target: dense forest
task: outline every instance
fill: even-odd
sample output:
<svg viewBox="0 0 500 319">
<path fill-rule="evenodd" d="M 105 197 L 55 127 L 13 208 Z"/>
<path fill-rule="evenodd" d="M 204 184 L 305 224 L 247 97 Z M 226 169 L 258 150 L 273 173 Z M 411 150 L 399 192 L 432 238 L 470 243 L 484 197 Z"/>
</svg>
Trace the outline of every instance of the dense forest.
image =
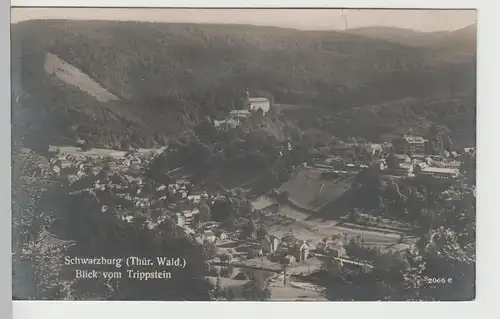
<svg viewBox="0 0 500 319">
<path fill-rule="evenodd" d="M 91 141 L 97 146 L 120 147 L 125 143 L 146 147 L 164 143 L 172 136 L 189 130 L 207 116 L 219 119 L 231 109 L 240 107 L 244 89 L 249 88 L 252 94 L 271 96 L 275 103 L 303 106 L 290 112 L 290 119 L 303 119 L 297 123 L 306 129 L 319 126 L 339 137 L 356 136 L 378 138 L 396 131 L 429 126 L 430 122 L 450 127 L 457 139 L 469 143 L 474 140 L 475 118 L 475 27 L 439 35 L 420 34 L 430 39 L 413 45 L 399 41 L 388 41 L 367 32 L 302 31 L 269 27 L 121 22 L 51 20 L 23 22 L 12 26 L 13 110 L 14 136 L 36 146 L 62 142 L 61 137 L 72 139 L 77 135 Z M 81 70 L 117 97 L 118 101 L 102 102 L 46 73 L 44 69 L 44 59 L 47 53 L 51 53 Z M 310 118 L 302 118 L 305 111 Z"/>
</svg>

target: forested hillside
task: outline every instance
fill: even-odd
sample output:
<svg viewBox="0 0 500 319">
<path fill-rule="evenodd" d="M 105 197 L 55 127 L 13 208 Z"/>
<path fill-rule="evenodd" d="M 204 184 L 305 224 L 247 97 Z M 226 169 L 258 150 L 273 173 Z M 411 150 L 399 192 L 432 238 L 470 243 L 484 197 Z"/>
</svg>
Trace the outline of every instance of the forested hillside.
<svg viewBox="0 0 500 319">
<path fill-rule="evenodd" d="M 442 50 L 450 51 L 454 50 L 465 53 L 476 53 L 476 43 L 477 25 L 470 25 L 470 26 L 454 31 L 420 32 L 408 29 L 385 27 L 366 27 L 347 30 L 346 33 L 351 34 L 367 36 L 376 39 L 380 39 L 412 46 L 426 47 L 426 48 L 437 51 Z"/>
<path fill-rule="evenodd" d="M 378 127 L 373 127 L 372 113 L 389 112 L 401 106 L 396 101 L 414 101 L 390 123 L 376 124 L 385 126 L 379 134 L 389 134 L 393 128 L 427 124 L 419 119 L 430 113 L 436 123 L 475 132 L 475 53 L 455 43 L 469 43 L 473 33 L 448 33 L 446 39 L 453 39 L 450 49 L 442 46 L 412 46 L 366 36 L 329 31 L 303 31 L 267 27 L 150 23 L 52 20 L 48 21 L 30 21 L 12 25 L 13 114 L 14 136 L 32 147 L 63 142 L 62 137 L 73 141 L 76 137 L 88 139 L 96 145 L 108 147 L 123 147 L 127 144 L 146 147 L 165 143 L 170 136 L 187 131 L 207 116 L 219 117 L 232 108 L 240 107 L 244 89 L 248 87 L 253 94 L 268 94 L 278 103 L 311 106 L 338 120 L 329 123 L 335 135 L 347 135 L 341 127 L 349 127 L 348 135 L 371 137 Z M 44 60 L 48 52 L 52 53 L 83 72 L 117 97 L 120 101 L 100 102 L 90 95 L 61 81 L 44 70 Z M 354 117 L 355 123 L 348 122 Z"/>
</svg>

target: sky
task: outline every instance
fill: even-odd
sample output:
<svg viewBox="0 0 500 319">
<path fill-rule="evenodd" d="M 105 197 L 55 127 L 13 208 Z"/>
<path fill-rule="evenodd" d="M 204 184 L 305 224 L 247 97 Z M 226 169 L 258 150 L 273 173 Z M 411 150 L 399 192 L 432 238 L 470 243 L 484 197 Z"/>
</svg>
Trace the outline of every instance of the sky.
<svg viewBox="0 0 500 319">
<path fill-rule="evenodd" d="M 382 26 L 404 28 L 427 32 L 440 31 L 451 31 L 468 26 L 476 22 L 477 14 L 476 10 L 427 10 L 347 9 L 343 10 L 337 9 L 187 9 L 115 8 L 13 8 L 11 14 L 11 22 L 15 23 L 28 20 L 41 19 L 109 20 L 163 22 L 242 24 L 273 26 L 306 30 L 338 30 L 372 26 Z"/>
</svg>

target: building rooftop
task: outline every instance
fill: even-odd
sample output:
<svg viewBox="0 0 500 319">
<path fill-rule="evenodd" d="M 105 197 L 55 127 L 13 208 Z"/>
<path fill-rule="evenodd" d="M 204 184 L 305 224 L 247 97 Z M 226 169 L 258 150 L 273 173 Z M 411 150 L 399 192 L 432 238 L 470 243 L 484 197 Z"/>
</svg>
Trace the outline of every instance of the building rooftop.
<svg viewBox="0 0 500 319">
<path fill-rule="evenodd" d="M 426 167 L 422 169 L 422 172 L 434 173 L 451 174 L 458 174 L 459 170 L 454 168 L 442 167 Z"/>
<path fill-rule="evenodd" d="M 215 127 L 219 127 L 222 125 L 227 125 L 234 126 L 238 125 L 238 122 L 236 120 L 232 119 L 226 119 L 222 120 L 214 120 L 214 125 Z M 232 115 L 242 115 L 239 113 L 229 113 Z"/>
<path fill-rule="evenodd" d="M 249 102 L 252 103 L 265 102 L 269 102 L 269 99 L 262 97 L 251 97 L 250 99 L 249 97 Z"/>
<path fill-rule="evenodd" d="M 252 114 L 249 112 L 251 111 L 245 110 L 231 110 L 229 114 L 233 116 L 244 116 Z"/>
<path fill-rule="evenodd" d="M 404 169 L 410 169 L 412 166 L 412 164 L 408 163 L 402 163 L 398 165 L 399 168 Z"/>
<path fill-rule="evenodd" d="M 409 156 L 404 154 L 394 154 L 394 157 L 399 160 L 410 160 Z"/>
<path fill-rule="evenodd" d="M 425 138 L 424 140 L 421 136 L 405 135 L 404 134 L 404 138 L 408 143 L 415 144 L 421 144 L 425 142 Z"/>
</svg>

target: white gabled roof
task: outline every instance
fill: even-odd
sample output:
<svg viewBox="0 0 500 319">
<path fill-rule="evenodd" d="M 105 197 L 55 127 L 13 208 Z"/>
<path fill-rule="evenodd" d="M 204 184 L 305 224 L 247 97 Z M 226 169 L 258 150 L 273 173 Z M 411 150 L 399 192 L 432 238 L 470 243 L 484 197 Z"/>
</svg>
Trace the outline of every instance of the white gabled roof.
<svg viewBox="0 0 500 319">
<path fill-rule="evenodd" d="M 269 102 L 269 99 L 262 97 L 251 97 L 250 99 L 249 97 L 249 102 L 251 103 L 268 102 Z"/>
<path fill-rule="evenodd" d="M 455 168 L 439 167 L 434 167 L 430 166 L 422 169 L 425 172 L 435 173 L 454 174 L 458 174 L 459 170 Z"/>
</svg>

